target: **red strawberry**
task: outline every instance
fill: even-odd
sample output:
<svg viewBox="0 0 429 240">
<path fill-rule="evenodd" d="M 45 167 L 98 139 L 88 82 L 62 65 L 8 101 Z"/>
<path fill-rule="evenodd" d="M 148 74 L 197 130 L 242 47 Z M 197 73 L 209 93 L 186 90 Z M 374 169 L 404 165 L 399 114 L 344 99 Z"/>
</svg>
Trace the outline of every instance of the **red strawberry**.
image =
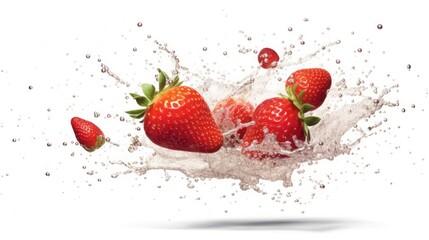
<svg viewBox="0 0 429 240">
<path fill-rule="evenodd" d="M 167 87 L 166 84 L 168 77 L 165 72 L 158 69 L 159 73 L 159 91 L 155 91 L 155 87 L 150 84 L 143 84 L 142 88 L 145 96 L 141 96 L 133 93 L 129 94 L 144 108 L 126 112 L 133 118 L 144 118 L 144 129 L 147 136 L 152 142 L 162 147 L 175 150 L 209 153 L 218 151 L 221 147 L 223 143 L 223 137 L 212 116 L 209 107 L 201 95 L 194 89 L 186 86 L 182 86 L 177 76 Z"/>
<path fill-rule="evenodd" d="M 320 118 L 312 116 L 304 117 L 304 113 L 308 111 L 311 106 L 307 104 L 302 103 L 301 99 L 294 94 L 295 89 L 292 87 L 288 87 L 287 90 L 288 95 L 281 95 L 284 97 L 278 97 L 265 100 L 261 104 L 256 107 L 253 116 L 254 125 L 249 126 L 242 140 L 241 147 L 244 154 L 252 158 L 262 159 L 267 158 L 284 158 L 289 156 L 290 152 L 299 148 L 299 142 L 310 141 L 310 134 L 308 126 L 313 126 L 319 122 Z"/>
<path fill-rule="evenodd" d="M 327 70 L 319 68 L 310 68 L 308 69 L 302 69 L 296 71 L 290 75 L 286 82 L 286 86 L 292 86 L 297 83 L 298 85 L 296 88 L 296 95 L 302 91 L 306 91 L 303 93 L 302 100 L 304 102 L 315 106 L 310 110 L 314 110 L 321 106 L 324 101 L 331 86 L 331 76 Z"/>
<path fill-rule="evenodd" d="M 227 135 L 228 142 L 226 142 L 229 146 L 233 146 L 239 142 L 239 139 L 242 139 L 246 131 L 247 127 L 240 127 L 240 124 L 248 123 L 252 121 L 252 116 L 254 109 L 253 105 L 247 101 L 241 98 L 235 98 L 231 97 L 222 100 L 216 104 L 212 112 L 215 119 L 222 132 Z"/>
<path fill-rule="evenodd" d="M 74 116 L 71 120 L 71 124 L 77 140 L 84 149 L 91 152 L 101 147 L 105 142 L 105 137 L 103 133 L 98 126 L 91 122 Z"/>
<path fill-rule="evenodd" d="M 271 68 L 275 68 L 277 65 L 280 58 L 276 51 L 270 48 L 264 48 L 259 52 L 258 57 L 258 61 L 260 64 L 262 68 L 266 69 Z"/>
</svg>

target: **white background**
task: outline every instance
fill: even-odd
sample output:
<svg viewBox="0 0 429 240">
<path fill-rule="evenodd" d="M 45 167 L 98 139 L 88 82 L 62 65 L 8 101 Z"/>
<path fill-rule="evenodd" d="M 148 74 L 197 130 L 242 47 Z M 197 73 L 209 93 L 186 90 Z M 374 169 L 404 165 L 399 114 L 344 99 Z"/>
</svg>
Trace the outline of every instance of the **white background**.
<svg viewBox="0 0 429 240">
<path fill-rule="evenodd" d="M 428 168 L 424 140 L 428 130 L 425 124 L 428 88 L 426 66 L 428 49 L 425 25 L 429 19 L 421 1 L 404 1 L 392 3 L 381 1 L 246 1 L 232 3 L 228 1 L 135 1 L 116 1 L 76 1 L 64 3 L 57 1 L 12 1 L 0 3 L 0 112 L 0 239 L 42 238 L 47 239 L 145 239 L 150 236 L 200 239 L 235 238 L 256 239 L 265 238 L 312 239 L 400 238 L 427 239 Z M 115 105 L 116 98 L 125 96 L 111 79 L 101 73 L 96 58 L 100 57 L 121 76 L 137 81 L 153 74 L 137 68 L 139 57 L 131 51 L 133 46 L 140 46 L 148 34 L 182 51 L 188 57 L 206 45 L 233 50 L 242 30 L 267 45 L 273 33 L 284 31 L 290 26 L 303 27 L 303 18 L 308 18 L 312 26 L 330 27 L 340 35 L 354 31 L 379 44 L 389 55 L 386 62 L 374 64 L 391 69 L 400 85 L 399 101 L 408 112 L 402 113 L 399 108 L 389 113 L 390 133 L 380 134 L 364 142 L 358 156 L 343 156 L 331 161 L 323 161 L 307 170 L 303 177 L 303 186 L 295 186 L 289 191 L 305 202 L 281 204 L 271 200 L 272 194 L 264 195 L 250 191 L 242 192 L 233 181 L 214 179 L 196 183 L 193 189 L 186 188 L 187 180 L 179 173 L 169 173 L 173 177 L 166 183 L 163 174 L 150 173 L 145 177 L 132 174 L 113 179 L 109 177 L 116 166 L 100 166 L 101 162 L 121 156 L 114 146 L 106 145 L 104 151 L 90 155 L 69 142 L 74 140 L 69 124 L 70 116 L 77 114 L 91 118 L 95 109 L 103 115 L 119 113 L 128 106 Z M 313 171 L 322 180 L 326 174 L 335 178 L 323 190 L 304 187 Z M 118 142 L 128 128 L 121 130 L 108 120 L 103 123 L 101 116 L 98 120 L 103 129 L 116 129 Z M 269 189 L 283 188 L 278 183 L 262 183 Z M 383 24 L 383 35 L 375 28 L 379 22 Z M 99 173 L 96 177 L 86 173 L 93 169 Z M 143 22 L 142 30 L 137 30 L 137 22 Z M 315 39 L 312 35 L 306 31 L 308 39 Z M 404 67 L 408 64 L 412 65 L 410 72 Z M 309 197 L 315 191 L 315 198 Z"/>
</svg>

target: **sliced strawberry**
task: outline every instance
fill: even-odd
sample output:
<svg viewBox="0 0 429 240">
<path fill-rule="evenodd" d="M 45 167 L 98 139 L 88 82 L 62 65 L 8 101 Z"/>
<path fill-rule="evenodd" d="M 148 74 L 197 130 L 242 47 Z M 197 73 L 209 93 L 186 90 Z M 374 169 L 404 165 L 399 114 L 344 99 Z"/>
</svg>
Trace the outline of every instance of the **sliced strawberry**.
<svg viewBox="0 0 429 240">
<path fill-rule="evenodd" d="M 276 51 L 270 48 L 264 48 L 259 52 L 258 57 L 258 61 L 262 68 L 266 69 L 271 68 L 275 68 L 277 65 L 280 58 Z"/>
<path fill-rule="evenodd" d="M 249 102 L 242 98 L 237 98 L 229 97 L 218 102 L 215 106 L 212 112 L 216 122 L 224 135 L 226 135 L 225 140 L 226 138 L 225 144 L 232 147 L 239 143 L 239 140 L 242 139 L 246 131 L 247 127 L 241 125 L 248 123 L 252 121 L 252 116 L 254 109 L 253 105 L 249 103 Z"/>
<path fill-rule="evenodd" d="M 100 128 L 93 123 L 87 120 L 77 117 L 73 117 L 71 120 L 71 124 L 77 140 L 84 149 L 91 152 L 101 147 L 105 142 L 105 138 L 104 134 L 100 129 Z"/>
<path fill-rule="evenodd" d="M 148 138 L 154 143 L 162 147 L 174 150 L 178 150 L 194 152 L 210 153 L 218 151 L 221 147 L 223 143 L 223 137 L 212 116 L 209 107 L 203 98 L 195 89 L 185 86 L 180 86 L 182 82 L 180 82 L 178 77 L 174 78 L 167 87 L 166 83 L 169 79 L 166 73 L 158 69 L 159 73 L 159 91 L 155 91 L 155 86 L 148 84 L 143 84 L 142 88 L 145 96 L 141 96 L 133 93 L 129 94 L 144 108 L 126 112 L 133 118 L 143 118 L 145 132 Z"/>
<path fill-rule="evenodd" d="M 296 71 L 290 75 L 286 82 L 286 86 L 293 86 L 296 82 L 297 84 L 295 95 L 303 91 L 304 91 L 302 98 L 303 102 L 313 105 L 312 111 L 320 107 L 323 103 L 331 86 L 331 77 L 330 73 L 326 70 L 321 68 L 310 68 L 308 69 L 301 69 Z"/>
</svg>

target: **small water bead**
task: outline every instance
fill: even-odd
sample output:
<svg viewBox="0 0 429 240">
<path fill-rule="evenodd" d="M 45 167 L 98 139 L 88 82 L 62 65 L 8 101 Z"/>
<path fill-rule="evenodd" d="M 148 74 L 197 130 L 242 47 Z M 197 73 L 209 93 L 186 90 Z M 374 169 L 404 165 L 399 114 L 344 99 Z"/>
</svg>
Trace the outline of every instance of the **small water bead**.
<svg viewBox="0 0 429 240">
<path fill-rule="evenodd" d="M 305 41 L 303 39 L 300 43 L 301 45 L 305 45 Z"/>
<path fill-rule="evenodd" d="M 378 24 L 377 27 L 377 28 L 381 30 L 383 27 L 383 25 L 382 24 Z"/>
<path fill-rule="evenodd" d="M 341 62 L 341 60 L 337 59 L 336 62 L 338 64 L 342 63 Z"/>
<path fill-rule="evenodd" d="M 28 89 L 31 90 L 33 89 L 33 86 L 29 85 L 31 86 L 28 86 Z"/>
<path fill-rule="evenodd" d="M 90 59 L 91 55 L 90 57 L 90 54 L 86 54 L 85 58 L 86 57 L 88 59 Z"/>
<path fill-rule="evenodd" d="M 135 47 L 132 49 L 135 53 L 137 50 L 137 48 Z"/>
<path fill-rule="evenodd" d="M 99 58 L 96 60 L 99 62 L 101 62 L 101 59 Z"/>
<path fill-rule="evenodd" d="M 18 139 L 14 138 L 13 137 L 12 142 L 16 142 L 17 140 Z"/>
<path fill-rule="evenodd" d="M 253 40 L 252 39 L 250 36 L 246 39 L 249 41 Z"/>
<path fill-rule="evenodd" d="M 207 47 L 203 47 L 202 49 L 203 51 L 207 51 Z"/>
<path fill-rule="evenodd" d="M 147 38 L 151 39 L 149 38 L 153 37 L 151 35 L 147 35 Z"/>
<path fill-rule="evenodd" d="M 103 180 L 100 178 L 98 178 L 97 181 L 100 182 Z"/>
<path fill-rule="evenodd" d="M 319 186 L 321 189 L 325 189 L 325 185 L 324 184 L 320 184 Z"/>
<path fill-rule="evenodd" d="M 96 112 L 94 112 L 94 117 L 97 118 L 100 116 L 100 113 Z"/>
<path fill-rule="evenodd" d="M 359 53 L 362 52 L 362 48 L 358 48 L 357 50 Z"/>
<path fill-rule="evenodd" d="M 53 146 L 52 145 L 52 143 L 48 142 L 47 145 L 49 147 Z"/>
<path fill-rule="evenodd" d="M 111 114 L 107 114 L 107 118 L 111 118 Z"/>
<path fill-rule="evenodd" d="M 111 140 L 110 137 L 106 137 L 105 141 L 108 142 L 112 141 Z"/>
<path fill-rule="evenodd" d="M 406 112 L 406 110 L 407 109 L 403 108 L 402 107 L 401 112 Z"/>
<path fill-rule="evenodd" d="M 49 177 L 50 176 L 50 172 L 46 172 L 45 175 L 45 176 Z"/>
<path fill-rule="evenodd" d="M 228 54 L 227 51 L 224 51 L 223 54 L 225 56 Z"/>
<path fill-rule="evenodd" d="M 288 31 L 290 32 L 294 30 L 293 29 L 292 27 L 288 27 Z"/>
<path fill-rule="evenodd" d="M 409 64 L 408 63 L 406 67 L 409 71 L 411 69 L 411 65 Z"/>
<path fill-rule="evenodd" d="M 412 103 L 411 108 L 415 108 L 415 104 L 413 104 Z"/>
<path fill-rule="evenodd" d="M 107 72 L 107 68 L 106 67 L 102 67 L 101 70 L 102 73 L 106 73 Z"/>
<path fill-rule="evenodd" d="M 303 20 L 304 22 L 308 22 L 309 20 L 309 18 L 304 18 Z"/>
<path fill-rule="evenodd" d="M 123 117 L 118 118 L 121 120 L 119 121 L 123 121 L 121 122 L 125 121 L 125 118 Z"/>
<path fill-rule="evenodd" d="M 87 175 L 94 175 L 94 170 L 90 170 L 92 171 L 87 171 Z"/>
<path fill-rule="evenodd" d="M 138 22 L 137 25 L 138 27 L 142 27 L 143 26 L 142 22 Z"/>
</svg>

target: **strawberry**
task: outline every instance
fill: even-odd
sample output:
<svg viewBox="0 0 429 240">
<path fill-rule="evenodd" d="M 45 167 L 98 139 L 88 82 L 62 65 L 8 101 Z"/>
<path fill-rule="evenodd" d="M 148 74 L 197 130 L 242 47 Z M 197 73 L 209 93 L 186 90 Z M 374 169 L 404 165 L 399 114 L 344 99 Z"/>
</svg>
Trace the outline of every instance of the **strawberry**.
<svg viewBox="0 0 429 240">
<path fill-rule="evenodd" d="M 129 93 L 143 109 L 132 110 L 126 112 L 133 118 L 143 118 L 144 130 L 148 138 L 155 144 L 168 149 L 195 152 L 210 153 L 218 151 L 223 144 L 223 137 L 220 130 L 216 124 L 209 108 L 202 96 L 194 89 L 186 86 L 181 86 L 178 75 L 166 87 L 166 83 L 170 80 L 166 73 L 158 69 L 159 75 L 158 79 L 159 85 L 159 91 L 155 91 L 155 87 L 150 84 L 142 84 L 143 96 L 133 93 Z"/>
<path fill-rule="evenodd" d="M 286 81 L 286 86 L 293 86 L 296 82 L 298 85 L 296 88 L 296 94 L 300 92 L 304 91 L 302 98 L 303 102 L 313 105 L 313 108 L 310 110 L 314 110 L 321 106 L 324 101 L 331 86 L 331 75 L 327 70 L 319 68 L 311 68 L 305 69 L 298 70 L 291 74 Z"/>
<path fill-rule="evenodd" d="M 285 158 L 293 151 L 299 148 L 304 141 L 310 142 L 310 132 L 308 127 L 315 125 L 320 121 L 320 118 L 312 116 L 303 116 L 313 106 L 301 102 L 302 94 L 296 95 L 295 93 L 297 85 L 287 87 L 287 95 L 282 95 L 282 97 L 278 97 L 267 99 L 257 106 L 253 114 L 254 125 L 249 126 L 241 142 L 242 151 L 245 155 L 251 158 L 261 159 L 268 158 Z"/>
<path fill-rule="evenodd" d="M 230 97 L 222 100 L 217 103 L 214 108 L 212 112 L 216 122 L 220 128 L 222 132 L 227 135 L 227 140 L 229 140 L 224 143 L 228 146 L 235 146 L 244 135 L 246 131 L 247 127 L 240 125 L 248 123 L 252 121 L 252 116 L 254 109 L 253 105 L 248 102 L 242 98 L 236 98 Z"/>
<path fill-rule="evenodd" d="M 93 123 L 84 119 L 77 117 L 73 117 L 71 120 L 71 124 L 77 140 L 83 148 L 89 152 L 91 152 L 101 147 L 105 142 L 105 138 L 104 134 L 100 129 L 100 128 Z"/>
<path fill-rule="evenodd" d="M 280 58 L 276 51 L 270 48 L 264 48 L 259 52 L 258 57 L 258 61 L 262 68 L 266 69 L 271 68 L 275 68 L 277 65 Z"/>
</svg>

